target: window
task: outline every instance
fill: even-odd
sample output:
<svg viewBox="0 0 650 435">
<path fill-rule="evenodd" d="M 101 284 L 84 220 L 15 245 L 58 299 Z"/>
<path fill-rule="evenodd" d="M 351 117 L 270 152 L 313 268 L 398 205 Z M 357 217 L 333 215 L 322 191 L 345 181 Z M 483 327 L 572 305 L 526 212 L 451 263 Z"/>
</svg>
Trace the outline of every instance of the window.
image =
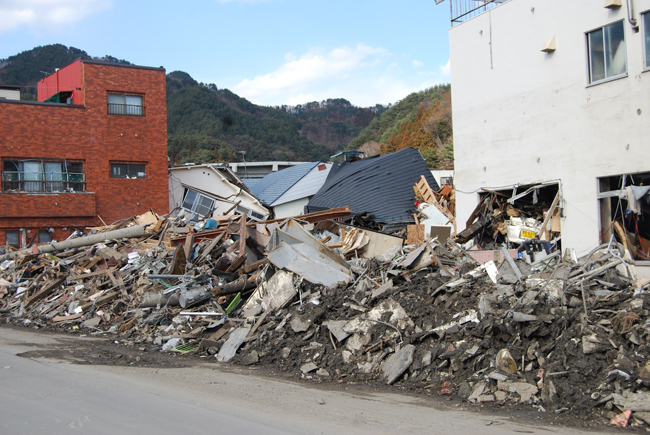
<svg viewBox="0 0 650 435">
<path fill-rule="evenodd" d="M 591 32 L 587 33 L 587 37 L 589 61 L 589 82 L 593 83 L 619 76 L 623 76 L 627 73 L 626 60 L 626 53 L 624 33 L 624 21 L 619 21 Z"/>
<path fill-rule="evenodd" d="M 51 243 L 52 239 L 51 234 L 47 231 L 39 231 L 38 234 L 38 243 Z"/>
<path fill-rule="evenodd" d="M 130 179 L 135 178 L 146 178 L 145 164 L 121 163 L 111 163 L 111 172 L 110 174 L 111 178 L 126 178 Z"/>
<path fill-rule="evenodd" d="M 85 176 L 82 162 L 54 161 L 33 159 L 27 160 L 12 160 L 3 160 L 2 185 L 3 191 L 12 190 L 35 192 L 46 192 L 85 191 Z"/>
<path fill-rule="evenodd" d="M 205 217 L 209 215 L 214 208 L 214 200 L 206 196 L 200 194 L 190 189 L 187 189 L 184 200 L 181 206 L 184 210 L 190 211 L 197 214 L 201 217 Z"/>
<path fill-rule="evenodd" d="M 20 232 L 16 230 L 17 231 L 6 231 L 5 234 L 6 241 L 6 245 L 18 248 L 20 247 Z"/>
<path fill-rule="evenodd" d="M 643 38 L 644 42 L 643 46 L 645 51 L 645 60 L 644 64 L 645 68 L 650 69 L 650 10 L 643 15 Z"/>
<path fill-rule="evenodd" d="M 265 215 L 262 214 L 246 207 L 239 205 L 235 207 L 235 212 L 241 214 L 245 214 L 251 219 L 255 221 L 261 221 L 265 219 Z"/>
<path fill-rule="evenodd" d="M 114 115 L 131 116 L 144 116 L 143 95 L 135 95 L 112 93 L 108 93 L 108 114 Z"/>
</svg>

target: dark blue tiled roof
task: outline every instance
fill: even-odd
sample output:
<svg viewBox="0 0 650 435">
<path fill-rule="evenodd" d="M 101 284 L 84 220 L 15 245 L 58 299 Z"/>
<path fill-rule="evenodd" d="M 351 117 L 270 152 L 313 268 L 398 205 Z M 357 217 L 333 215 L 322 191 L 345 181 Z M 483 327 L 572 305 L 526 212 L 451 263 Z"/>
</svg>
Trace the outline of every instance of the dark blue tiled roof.
<svg viewBox="0 0 650 435">
<path fill-rule="evenodd" d="M 295 184 L 311 171 L 320 162 L 310 162 L 290 167 L 276 172 L 272 172 L 260 180 L 251 187 L 253 194 L 262 202 L 270 205 Z"/>
<path fill-rule="evenodd" d="M 307 212 L 313 212 L 338 207 L 349 206 L 353 214 L 371 213 L 378 221 L 389 223 L 401 222 L 408 223 L 413 222 L 412 214 L 415 210 L 415 198 L 413 187 L 422 174 L 433 190 L 439 190 L 437 184 L 419 151 L 411 147 L 390 154 L 360 160 L 355 162 L 334 164 L 325 183 L 307 205 Z"/>
</svg>

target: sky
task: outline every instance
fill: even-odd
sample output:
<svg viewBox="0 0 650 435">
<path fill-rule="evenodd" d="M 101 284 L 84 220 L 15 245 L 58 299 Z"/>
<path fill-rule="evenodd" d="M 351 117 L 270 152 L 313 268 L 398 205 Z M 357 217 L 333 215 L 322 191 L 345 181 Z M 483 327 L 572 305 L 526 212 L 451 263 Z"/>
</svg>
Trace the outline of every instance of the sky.
<svg viewBox="0 0 650 435">
<path fill-rule="evenodd" d="M 294 105 L 331 98 L 345 98 L 358 107 L 366 107 L 397 102 L 411 93 L 450 81 L 448 30 L 450 23 L 448 0 L 437 6 L 434 0 L 371 1 L 363 0 L 193 0 L 189 1 L 145 0 L 0 0 L 0 60 L 38 46 L 59 43 L 81 49 L 96 57 L 110 55 L 138 65 L 164 67 L 168 73 L 178 70 L 187 72 L 197 81 L 228 89 L 254 103 L 267 106 Z"/>
</svg>

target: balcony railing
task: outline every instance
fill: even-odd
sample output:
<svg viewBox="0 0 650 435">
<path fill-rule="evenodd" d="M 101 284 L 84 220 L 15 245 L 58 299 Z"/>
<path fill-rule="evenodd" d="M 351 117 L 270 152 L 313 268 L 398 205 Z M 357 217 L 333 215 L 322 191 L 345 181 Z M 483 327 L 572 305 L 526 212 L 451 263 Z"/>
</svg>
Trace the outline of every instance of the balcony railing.
<svg viewBox="0 0 650 435">
<path fill-rule="evenodd" d="M 108 103 L 108 114 L 112 115 L 131 116 L 145 116 L 145 106 L 139 105 L 130 105 L 124 104 Z"/>
<path fill-rule="evenodd" d="M 32 172 L 28 173 L 22 172 L 2 171 L 2 191 L 49 192 L 84 192 L 86 183 L 84 173 L 63 173 L 49 172 L 45 173 L 41 172 Z"/>
<path fill-rule="evenodd" d="M 493 8 L 509 0 L 450 0 L 451 4 L 451 20 L 452 26 L 464 22 Z"/>
</svg>

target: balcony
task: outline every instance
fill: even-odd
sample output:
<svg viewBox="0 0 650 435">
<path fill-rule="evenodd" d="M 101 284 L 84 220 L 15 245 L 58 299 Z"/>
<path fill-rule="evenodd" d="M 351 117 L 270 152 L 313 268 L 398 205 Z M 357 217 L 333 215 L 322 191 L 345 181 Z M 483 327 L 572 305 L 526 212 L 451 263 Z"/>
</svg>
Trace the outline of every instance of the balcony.
<svg viewBox="0 0 650 435">
<path fill-rule="evenodd" d="M 134 116 L 138 116 L 140 117 L 145 116 L 145 106 L 141 105 L 118 104 L 114 103 L 107 103 L 108 107 L 108 115 Z"/>
<path fill-rule="evenodd" d="M 86 184 L 84 173 L 78 173 L 36 172 L 2 171 L 2 191 L 41 192 L 84 192 Z"/>
<path fill-rule="evenodd" d="M 459 24 L 483 13 L 509 0 L 450 0 L 451 4 L 451 22 L 452 26 Z M 441 1 L 436 1 L 436 3 L 440 3 Z"/>
</svg>

